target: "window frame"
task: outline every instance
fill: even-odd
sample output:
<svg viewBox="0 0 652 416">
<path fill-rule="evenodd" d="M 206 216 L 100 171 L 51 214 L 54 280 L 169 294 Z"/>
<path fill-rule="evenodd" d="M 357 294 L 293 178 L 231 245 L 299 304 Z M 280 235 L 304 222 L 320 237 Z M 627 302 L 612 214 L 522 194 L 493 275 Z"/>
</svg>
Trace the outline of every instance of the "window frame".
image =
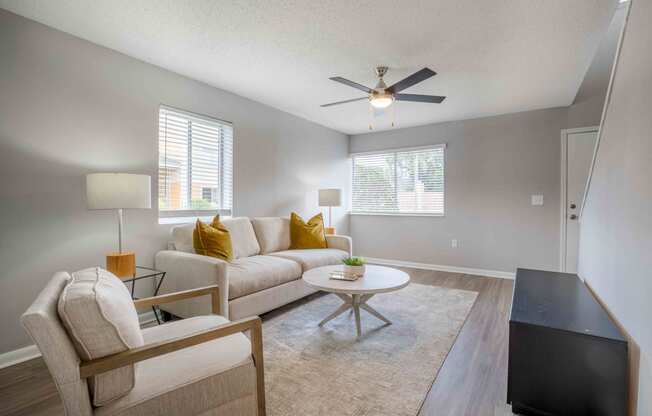
<svg viewBox="0 0 652 416">
<path fill-rule="evenodd" d="M 181 109 L 160 103 L 157 113 L 157 195 L 157 205 L 159 224 L 169 224 L 193 222 L 198 219 L 209 220 L 216 215 L 220 215 L 220 217 L 232 217 L 234 209 L 234 165 L 233 167 L 234 154 L 235 128 L 233 123 L 219 118 L 205 115 Z M 168 111 L 192 118 L 205 121 L 211 123 L 221 124 L 231 128 L 231 209 L 194 209 L 172 210 L 162 210 L 158 203 L 161 184 L 160 181 L 160 172 L 163 167 L 160 163 L 160 151 L 159 151 L 161 139 L 160 134 L 160 122 L 162 109 Z M 220 164 L 220 181 L 222 181 L 224 168 L 223 164 L 225 149 L 221 143 L 219 156 Z"/>
<path fill-rule="evenodd" d="M 359 152 L 353 152 L 349 154 L 351 161 L 351 190 L 349 204 L 349 215 L 360 216 L 373 216 L 408 217 L 446 217 L 446 152 L 447 144 L 446 142 L 430 145 L 407 147 L 393 148 L 378 150 Z M 442 213 L 426 212 L 397 212 L 369 211 L 354 211 L 353 206 L 353 185 L 354 176 L 355 158 L 361 156 L 394 154 L 395 159 L 398 153 L 409 152 L 423 150 L 430 150 L 433 149 L 441 149 L 443 154 L 442 158 L 443 164 L 443 198 Z"/>
</svg>

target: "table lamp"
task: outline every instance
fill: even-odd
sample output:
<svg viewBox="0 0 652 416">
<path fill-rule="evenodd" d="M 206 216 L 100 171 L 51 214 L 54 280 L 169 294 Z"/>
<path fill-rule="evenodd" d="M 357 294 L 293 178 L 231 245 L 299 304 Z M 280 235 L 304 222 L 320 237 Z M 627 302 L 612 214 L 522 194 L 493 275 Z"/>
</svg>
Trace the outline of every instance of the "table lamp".
<svg viewBox="0 0 652 416">
<path fill-rule="evenodd" d="M 325 234 L 335 234 L 336 232 L 335 227 L 332 227 L 332 207 L 337 207 L 341 206 L 341 189 L 321 189 L 318 191 L 319 197 L 319 207 L 329 207 L 328 226 L 324 228 Z"/>
<path fill-rule="evenodd" d="M 94 173 L 86 175 L 86 186 L 87 208 L 91 210 L 109 209 L 117 210 L 118 222 L 118 251 L 106 255 L 106 269 L 119 277 L 135 276 L 135 252 L 123 251 L 122 239 L 123 235 L 123 209 L 151 209 L 151 177 L 147 175 L 119 173 Z"/>
</svg>

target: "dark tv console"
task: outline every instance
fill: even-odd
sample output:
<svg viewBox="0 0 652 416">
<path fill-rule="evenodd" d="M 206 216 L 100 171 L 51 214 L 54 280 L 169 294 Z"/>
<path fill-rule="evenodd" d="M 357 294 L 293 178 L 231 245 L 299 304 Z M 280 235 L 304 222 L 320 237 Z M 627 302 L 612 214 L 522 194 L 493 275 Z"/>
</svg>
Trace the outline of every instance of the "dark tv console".
<svg viewBox="0 0 652 416">
<path fill-rule="evenodd" d="M 617 416 L 627 414 L 628 381 L 627 341 L 582 281 L 574 274 L 517 269 L 509 326 L 509 353 L 507 402 L 511 404 L 513 413 L 528 415 Z"/>
</svg>

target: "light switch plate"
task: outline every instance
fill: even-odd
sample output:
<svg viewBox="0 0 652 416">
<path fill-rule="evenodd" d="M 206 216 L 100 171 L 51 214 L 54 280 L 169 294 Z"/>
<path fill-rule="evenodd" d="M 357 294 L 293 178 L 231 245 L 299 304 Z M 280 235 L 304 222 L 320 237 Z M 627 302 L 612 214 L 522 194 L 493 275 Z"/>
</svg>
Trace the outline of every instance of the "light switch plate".
<svg viewBox="0 0 652 416">
<path fill-rule="evenodd" d="M 531 195 L 531 205 L 534 206 L 543 206 L 544 204 L 543 195 Z"/>
</svg>

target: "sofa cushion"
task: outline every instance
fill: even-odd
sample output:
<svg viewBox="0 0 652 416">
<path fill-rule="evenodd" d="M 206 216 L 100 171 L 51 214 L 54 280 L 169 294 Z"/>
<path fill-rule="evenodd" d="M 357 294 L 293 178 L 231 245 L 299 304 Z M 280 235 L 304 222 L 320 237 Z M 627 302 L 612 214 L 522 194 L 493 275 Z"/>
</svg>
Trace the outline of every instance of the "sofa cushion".
<svg viewBox="0 0 652 416">
<path fill-rule="evenodd" d="M 235 259 L 256 255 L 260 253 L 260 248 L 251 221 L 246 217 L 237 217 L 220 220 L 225 228 L 229 230 L 233 250 L 233 254 Z"/>
<path fill-rule="evenodd" d="M 172 415 L 200 414 L 223 404 L 254 394 L 256 384 L 255 369 L 251 355 L 251 343 L 244 334 L 238 333 L 159 356 L 140 362 L 136 370 L 136 387 L 125 396 L 97 410 L 95 414 L 103 416 L 118 414 L 122 416 L 163 414 Z M 209 315 L 175 321 L 143 330 L 143 335 L 147 344 L 164 341 L 192 334 L 228 323 L 226 319 L 217 315 Z"/>
<path fill-rule="evenodd" d="M 288 250 L 290 246 L 290 222 L 288 218 L 274 217 L 258 217 L 251 220 L 253 226 L 261 249 L 261 254 L 265 254 L 279 251 Z"/>
<path fill-rule="evenodd" d="M 144 342 L 139 323 L 138 316 L 129 292 L 123 282 L 108 271 L 96 267 L 75 272 L 61 293 L 58 302 L 58 313 L 80 356 L 85 360 L 96 359 L 142 346 Z M 94 406 L 102 406 L 128 393 L 134 386 L 134 365 L 130 365 L 95 376 L 89 380 Z"/>
<path fill-rule="evenodd" d="M 296 262 L 280 257 L 261 255 L 234 260 L 228 264 L 229 299 L 234 299 L 273 287 L 300 278 L 302 274 L 301 266 Z"/>
<path fill-rule="evenodd" d="M 345 251 L 337 249 L 302 249 L 300 250 L 289 250 L 272 253 L 270 253 L 270 256 L 282 258 L 294 261 L 300 264 L 304 272 L 310 269 L 323 266 L 341 264 L 342 260 L 348 257 L 348 253 Z"/>
<path fill-rule="evenodd" d="M 195 253 L 193 245 L 193 232 L 195 228 L 195 223 L 190 223 L 172 227 L 171 232 L 173 245 L 175 250 L 190 253 Z"/>
<path fill-rule="evenodd" d="M 251 221 L 245 217 L 230 218 L 222 219 L 220 221 L 229 232 L 231 238 L 231 242 L 234 259 L 255 255 L 260 253 L 260 248 Z M 195 253 L 193 246 L 193 230 L 196 228 L 194 222 L 173 227 L 171 231 L 175 250 L 191 253 Z"/>
</svg>

